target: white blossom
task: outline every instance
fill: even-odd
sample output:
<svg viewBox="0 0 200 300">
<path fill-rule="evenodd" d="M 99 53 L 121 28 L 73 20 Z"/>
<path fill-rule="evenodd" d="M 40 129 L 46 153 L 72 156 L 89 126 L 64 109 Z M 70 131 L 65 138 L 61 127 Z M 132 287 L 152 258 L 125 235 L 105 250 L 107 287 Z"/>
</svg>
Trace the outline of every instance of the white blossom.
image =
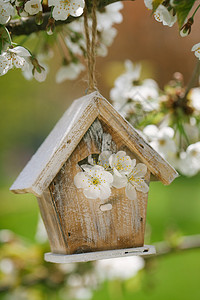
<svg viewBox="0 0 200 300">
<path fill-rule="evenodd" d="M 200 112 L 200 88 L 198 87 L 199 88 L 194 88 L 190 90 L 189 95 L 189 97 L 191 101 L 191 103 L 193 107 L 196 111 Z"/>
<path fill-rule="evenodd" d="M 102 12 L 97 11 L 97 30 L 102 31 L 102 30 L 106 30 L 111 28 L 113 24 L 117 24 L 121 23 L 123 19 L 122 15 L 119 11 L 123 8 L 123 4 L 121 2 L 117 2 L 109 5 L 105 7 L 104 11 Z"/>
<path fill-rule="evenodd" d="M 152 111 L 158 109 L 159 105 L 158 96 L 159 96 L 158 87 L 157 83 L 152 79 L 146 79 L 140 84 L 142 85 L 134 85 L 134 82 L 133 84 L 130 90 L 130 91 L 125 94 L 127 99 L 132 99 L 133 102 L 135 102 L 139 103 L 142 107 L 144 111 Z"/>
<path fill-rule="evenodd" d="M 137 194 L 136 190 L 140 192 L 147 193 L 149 189 L 148 185 L 145 183 L 144 176 L 145 176 L 147 172 L 147 168 L 145 164 L 141 163 L 136 164 L 136 160 L 133 160 L 132 165 L 132 169 L 130 173 L 128 174 L 120 174 L 114 173 L 114 178 L 113 183 L 112 185 L 117 188 L 120 188 L 125 187 L 126 196 L 127 196 L 129 200 L 136 200 L 137 198 Z"/>
<path fill-rule="evenodd" d="M 0 0 L 0 24 L 6 24 L 10 19 L 12 17 L 15 15 L 15 10 L 13 6 L 11 4 L 9 0 Z"/>
<path fill-rule="evenodd" d="M 47 70 L 42 66 L 40 66 L 40 70 L 37 70 L 37 68 L 33 68 L 33 72 L 32 70 L 34 78 L 39 82 L 42 82 L 46 80 L 47 72 Z"/>
<path fill-rule="evenodd" d="M 110 94 L 111 99 L 114 101 L 114 105 L 116 109 L 120 109 L 126 102 L 127 100 L 126 96 L 127 92 L 131 90 L 134 81 L 138 81 L 140 77 L 141 70 L 141 66 L 142 65 L 138 64 L 133 65 L 133 64 L 130 60 L 126 60 L 125 63 L 125 72 L 116 79 L 114 84 L 114 88 L 111 89 Z"/>
<path fill-rule="evenodd" d="M 26 58 L 29 57 L 30 57 L 30 52 L 26 49 L 24 47 L 18 46 L 17 47 L 8 49 L 8 50 L 1 55 L 0 56 L 0 76 L 3 75 L 5 75 L 10 69 L 15 68 L 21 68 L 23 72 L 23 70 L 27 67 L 27 62 Z"/>
<path fill-rule="evenodd" d="M 133 168 L 133 164 L 135 164 L 135 159 L 133 162 L 131 159 L 126 153 L 125 151 L 119 151 L 115 154 L 112 154 L 109 158 L 109 164 L 113 171 L 115 177 L 115 175 L 120 177 L 121 175 L 125 175 L 130 173 L 131 172 Z"/>
<path fill-rule="evenodd" d="M 144 3 L 147 8 L 151 10 L 153 9 L 153 7 L 152 0 L 144 0 Z"/>
<path fill-rule="evenodd" d="M 115 37 L 116 37 L 117 33 L 117 29 L 112 27 L 101 31 L 99 37 L 99 43 L 98 43 L 96 51 L 97 51 L 97 55 L 102 56 L 100 57 L 105 57 L 107 55 L 108 51 L 107 47 L 111 46 Z"/>
<path fill-rule="evenodd" d="M 84 194 L 86 198 L 93 199 L 98 199 L 96 198 L 104 199 L 108 199 L 111 194 L 110 184 L 112 183 L 113 179 L 113 178 L 112 174 L 104 170 L 104 168 L 100 166 L 93 166 L 93 167 L 85 165 L 84 167 L 82 166 L 84 168 L 84 172 L 80 172 L 75 175 L 74 179 L 74 183 L 77 188 L 82 188 Z"/>
<path fill-rule="evenodd" d="M 53 11 L 52 15 L 55 20 L 65 20 L 67 19 L 69 15 L 76 17 L 82 15 L 85 4 L 85 1 L 83 0 L 50 0 L 48 1 L 48 5 L 49 7 L 53 6 Z"/>
<path fill-rule="evenodd" d="M 97 161 L 91 157 L 93 156 L 91 154 L 88 158 L 88 160 L 89 164 L 93 165 L 97 165 L 101 166 L 106 170 L 110 169 L 111 168 L 109 163 L 109 159 L 112 154 L 112 152 L 110 151 L 102 151 L 99 156 Z"/>
<path fill-rule="evenodd" d="M 150 145 L 162 156 L 167 159 L 177 151 L 175 141 L 173 140 L 174 136 L 174 132 L 173 128 L 169 127 L 164 127 L 160 129 L 154 125 L 149 125 L 144 128 L 143 132 L 147 138 L 150 142 Z"/>
<path fill-rule="evenodd" d="M 163 5 L 159 5 L 155 12 L 154 11 L 154 15 L 155 19 L 159 22 L 162 22 L 163 24 L 163 25 L 171 27 L 174 25 L 177 20 L 177 16 L 175 15 L 173 15 L 173 11 L 168 11 L 168 9 Z"/>
<path fill-rule="evenodd" d="M 30 15 L 34 15 L 38 13 L 40 11 L 42 11 L 42 7 L 41 2 L 40 0 L 30 0 L 26 2 L 24 8 L 25 11 Z"/>
<path fill-rule="evenodd" d="M 99 277 L 102 281 L 107 280 L 112 280 L 117 279 L 126 280 L 134 276 L 136 276 L 139 271 L 144 268 L 145 263 L 144 262 L 143 258 L 142 258 L 138 256 L 132 256 L 130 257 L 116 258 L 101 260 L 96 262 L 95 269 Z"/>
<path fill-rule="evenodd" d="M 77 78 L 81 72 L 82 71 L 85 69 L 84 65 L 79 62 L 77 63 L 72 62 L 67 65 L 63 65 L 58 71 L 56 75 L 56 81 L 57 83 L 61 83 L 66 80 L 73 80 Z"/>
<path fill-rule="evenodd" d="M 195 176 L 200 170 L 200 142 L 197 142 L 197 143 L 189 145 L 186 151 L 187 152 L 183 152 L 180 154 L 179 163 L 177 166 L 177 168 L 183 175 L 188 176 Z"/>
<path fill-rule="evenodd" d="M 195 55 L 199 60 L 200 58 L 200 43 L 195 44 L 192 48 L 191 51 L 193 51 Z"/>
</svg>

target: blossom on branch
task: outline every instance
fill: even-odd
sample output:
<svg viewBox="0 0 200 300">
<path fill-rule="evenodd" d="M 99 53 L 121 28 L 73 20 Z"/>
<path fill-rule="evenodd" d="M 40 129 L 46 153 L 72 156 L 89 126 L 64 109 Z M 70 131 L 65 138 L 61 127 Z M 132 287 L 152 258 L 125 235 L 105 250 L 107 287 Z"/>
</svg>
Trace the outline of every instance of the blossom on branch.
<svg viewBox="0 0 200 300">
<path fill-rule="evenodd" d="M 42 11 L 42 5 L 40 0 L 30 0 L 26 2 L 24 8 L 25 11 L 30 15 L 35 15 L 39 12 Z"/>
<path fill-rule="evenodd" d="M 20 68 L 23 70 L 26 68 L 28 63 L 27 62 L 26 58 L 31 56 L 30 52 L 26 49 L 24 47 L 18 46 L 17 47 L 8 49 L 7 51 L 0 55 L 0 76 L 3 75 L 4 75 L 11 69 L 16 68 Z"/>
<path fill-rule="evenodd" d="M 76 17 L 80 17 L 78 16 L 82 15 L 85 4 L 85 1 L 83 0 L 50 0 L 48 1 L 48 5 L 49 7 L 53 6 L 53 11 L 52 15 L 55 20 L 66 20 L 69 16 L 70 15 Z"/>
</svg>

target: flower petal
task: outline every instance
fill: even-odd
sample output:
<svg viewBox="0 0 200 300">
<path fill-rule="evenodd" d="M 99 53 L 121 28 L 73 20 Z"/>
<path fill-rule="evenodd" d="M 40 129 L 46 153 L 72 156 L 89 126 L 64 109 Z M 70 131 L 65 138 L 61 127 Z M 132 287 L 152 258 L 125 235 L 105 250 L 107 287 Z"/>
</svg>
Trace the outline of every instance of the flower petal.
<svg viewBox="0 0 200 300">
<path fill-rule="evenodd" d="M 102 174 L 101 177 L 101 179 L 106 181 L 106 182 L 110 184 L 111 183 L 113 182 L 113 175 L 110 173 L 106 171 L 104 171 L 100 174 Z"/>
<path fill-rule="evenodd" d="M 93 185 L 89 187 L 84 189 L 83 192 L 86 198 L 92 199 L 96 199 L 100 197 L 100 189 L 97 187 Z"/>
<path fill-rule="evenodd" d="M 112 186 L 119 189 L 125 187 L 127 184 L 127 178 L 124 176 L 120 176 L 120 177 L 114 174 L 113 177 L 113 179 Z"/>
<path fill-rule="evenodd" d="M 129 200 L 135 200 L 137 199 L 137 195 L 135 187 L 129 183 L 126 185 L 125 193 L 126 191 L 126 196 L 127 196 Z"/>
<path fill-rule="evenodd" d="M 138 163 L 131 174 L 133 174 L 134 178 L 144 177 L 146 175 L 147 171 L 147 167 L 146 165 L 142 163 Z"/>
<path fill-rule="evenodd" d="M 106 187 L 101 185 L 100 186 L 99 188 L 100 190 L 99 198 L 103 200 L 109 198 L 111 194 L 111 190 L 109 186 Z"/>
<path fill-rule="evenodd" d="M 84 172 L 80 172 L 76 174 L 74 178 L 74 183 L 77 188 L 85 188 L 89 186 L 88 178 L 86 174 Z"/>
<path fill-rule="evenodd" d="M 148 186 L 143 179 L 141 179 L 137 181 L 134 183 L 136 189 L 141 192 L 146 193 L 149 191 L 149 187 Z"/>
</svg>

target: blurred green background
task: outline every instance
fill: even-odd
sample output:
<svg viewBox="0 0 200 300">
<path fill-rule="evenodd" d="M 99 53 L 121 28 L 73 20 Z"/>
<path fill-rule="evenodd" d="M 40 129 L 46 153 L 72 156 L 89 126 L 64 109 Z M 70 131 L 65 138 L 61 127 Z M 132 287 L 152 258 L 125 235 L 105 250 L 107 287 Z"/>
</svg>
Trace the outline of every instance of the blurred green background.
<svg viewBox="0 0 200 300">
<path fill-rule="evenodd" d="M 17 253 L 22 256 L 36 245 L 35 236 L 38 220 L 38 208 L 36 198 L 30 195 L 15 195 L 9 192 L 9 188 L 23 167 L 73 100 L 85 93 L 86 85 L 86 74 L 83 74 L 76 82 L 67 82 L 60 85 L 55 84 L 55 73 L 59 66 L 59 58 L 55 55 L 50 64 L 50 72 L 45 83 L 40 84 L 34 81 L 26 81 L 19 70 L 11 71 L 5 76 L 0 78 L 0 125 L 1 130 L 0 141 L 0 229 L 9 229 L 21 237 L 26 246 L 24 251 Z M 198 41 L 198 32 L 194 29 L 193 35 L 187 39 L 181 39 L 178 35 L 178 30 L 166 28 L 152 19 L 141 0 L 134 3 L 127 1 L 123 12 L 124 20 L 122 25 L 117 26 L 119 33 L 105 60 L 99 57 L 97 65 L 99 91 L 109 99 L 109 91 L 115 79 L 123 69 L 123 61 L 128 58 L 134 61 L 143 61 L 143 77 L 151 76 L 158 81 L 161 87 L 172 77 L 173 72 L 178 71 L 182 72 L 187 82 L 195 64 L 195 59 L 190 49 L 194 43 Z M 117 281 L 106 282 L 94 292 L 93 299 L 132 299 L 177 300 L 200 299 L 200 289 L 199 285 L 200 271 L 200 249 L 196 249 L 162 256 L 156 260 L 150 260 L 144 272 L 131 279 L 121 283 Z M 160 182 L 151 183 L 147 215 L 146 243 L 154 243 L 172 238 L 176 240 L 181 236 L 199 234 L 200 230 L 200 175 L 192 178 L 179 177 L 169 186 L 163 186 Z M 34 284 L 26 289 L 30 292 L 24 296 L 11 296 L 4 290 L 0 291 L 0 299 L 26 299 L 61 299 L 57 288 L 53 288 L 44 282 L 41 285 Z M 37 264 L 42 266 L 42 256 L 44 251 L 49 251 L 49 245 L 40 245 Z M 20 273 L 20 278 L 11 291 L 24 284 L 22 279 L 24 275 Z M 2 247 L 0 258 L 6 257 L 5 248 Z M 54 272 L 54 267 L 46 263 L 49 272 Z M 13 243 L 13 252 L 18 249 Z"/>
</svg>

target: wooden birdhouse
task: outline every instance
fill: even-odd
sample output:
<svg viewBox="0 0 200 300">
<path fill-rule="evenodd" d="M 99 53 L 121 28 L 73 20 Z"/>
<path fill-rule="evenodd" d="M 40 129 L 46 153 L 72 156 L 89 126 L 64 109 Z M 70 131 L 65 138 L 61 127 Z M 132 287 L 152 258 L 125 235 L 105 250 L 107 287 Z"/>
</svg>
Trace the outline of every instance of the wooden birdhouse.
<svg viewBox="0 0 200 300">
<path fill-rule="evenodd" d="M 147 187 L 152 177 L 168 185 L 177 177 L 177 173 L 140 135 L 112 106 L 109 102 L 96 91 L 75 101 L 63 116 L 15 181 L 11 188 L 14 193 L 33 193 L 37 198 L 43 220 L 47 231 L 52 253 L 45 254 L 45 260 L 53 262 L 70 262 L 94 260 L 105 258 L 133 255 L 149 255 L 156 252 L 153 246 L 144 246 L 144 239 L 147 203 L 148 197 Z M 101 154 L 106 154 L 108 158 L 107 163 L 99 160 Z M 112 185 L 112 179 L 116 175 L 119 183 Z M 130 190 L 135 193 L 133 197 L 128 194 Z M 133 171 L 127 170 L 133 163 Z"/>
</svg>

